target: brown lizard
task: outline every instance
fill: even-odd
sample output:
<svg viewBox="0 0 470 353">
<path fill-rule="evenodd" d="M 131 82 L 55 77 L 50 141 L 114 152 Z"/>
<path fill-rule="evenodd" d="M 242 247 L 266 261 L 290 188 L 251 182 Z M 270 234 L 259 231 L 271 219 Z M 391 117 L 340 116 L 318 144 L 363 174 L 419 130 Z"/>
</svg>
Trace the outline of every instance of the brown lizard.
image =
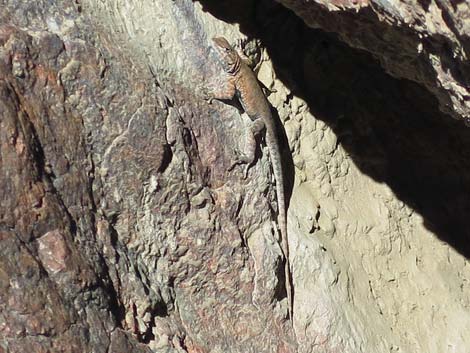
<svg viewBox="0 0 470 353">
<path fill-rule="evenodd" d="M 246 62 L 246 57 L 241 57 L 237 51 L 222 37 L 212 38 L 217 57 L 226 74 L 219 81 L 217 87 L 210 92 L 209 103 L 214 99 L 228 100 L 237 97 L 243 108 L 252 121 L 250 139 L 248 143 L 248 153 L 242 161 L 250 166 L 254 159 L 256 147 L 256 136 L 266 127 L 266 135 L 265 140 L 268 147 L 275 179 L 278 205 L 278 220 L 281 236 L 282 251 L 285 258 L 285 278 L 290 320 L 293 319 L 292 287 L 289 260 L 289 253 L 287 233 L 287 224 L 283 175 L 281 157 L 275 122 L 272 116 L 269 104 L 254 74 Z"/>
</svg>

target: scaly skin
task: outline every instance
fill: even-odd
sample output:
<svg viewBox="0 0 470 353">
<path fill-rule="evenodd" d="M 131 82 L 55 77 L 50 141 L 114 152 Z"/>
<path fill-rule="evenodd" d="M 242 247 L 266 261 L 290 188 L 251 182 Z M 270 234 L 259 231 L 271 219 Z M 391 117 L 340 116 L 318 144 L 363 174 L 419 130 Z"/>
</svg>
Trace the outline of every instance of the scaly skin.
<svg viewBox="0 0 470 353">
<path fill-rule="evenodd" d="M 291 276 L 289 262 L 289 251 L 287 233 L 287 224 L 285 200 L 284 185 L 281 156 L 275 125 L 268 102 L 254 74 L 245 61 L 229 43 L 224 37 L 215 37 L 213 40 L 218 59 L 226 74 L 218 83 L 217 88 L 212 91 L 210 101 L 213 99 L 220 99 L 227 100 L 237 96 L 244 110 L 252 121 L 251 129 L 253 133 L 248 143 L 248 152 L 246 157 L 243 161 L 249 165 L 253 162 L 255 155 L 256 141 L 254 136 L 260 133 L 263 128 L 266 128 L 266 143 L 268 147 L 272 163 L 273 170 L 276 181 L 276 188 L 278 204 L 278 221 L 280 229 L 282 241 L 282 249 L 285 260 L 285 267 L 286 287 L 289 310 L 289 316 L 293 321 L 293 309 Z"/>
</svg>

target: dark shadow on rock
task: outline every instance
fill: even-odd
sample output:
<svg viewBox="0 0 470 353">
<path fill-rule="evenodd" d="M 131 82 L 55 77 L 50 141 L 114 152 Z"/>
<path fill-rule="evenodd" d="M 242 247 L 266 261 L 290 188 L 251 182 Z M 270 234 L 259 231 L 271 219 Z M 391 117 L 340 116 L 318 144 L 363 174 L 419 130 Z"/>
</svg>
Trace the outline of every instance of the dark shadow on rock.
<svg viewBox="0 0 470 353">
<path fill-rule="evenodd" d="M 470 229 L 468 222 L 470 211 L 470 132 L 462 123 L 444 115 L 439 111 L 437 101 L 427 90 L 412 82 L 394 78 L 385 73 L 376 59 L 368 53 L 348 47 L 331 34 L 309 28 L 289 10 L 271 0 L 253 1 L 245 0 L 244 11 L 234 11 L 232 1 L 201 1 L 204 9 L 223 21 L 240 24 L 241 31 L 250 37 L 259 38 L 268 51 L 278 76 L 294 94 L 304 99 L 315 116 L 329 125 L 338 136 L 338 140 L 361 171 L 379 182 L 386 183 L 402 201 L 422 216 L 426 227 L 466 257 L 470 259 Z M 287 168 L 286 180 L 293 182 L 293 163 Z"/>
</svg>

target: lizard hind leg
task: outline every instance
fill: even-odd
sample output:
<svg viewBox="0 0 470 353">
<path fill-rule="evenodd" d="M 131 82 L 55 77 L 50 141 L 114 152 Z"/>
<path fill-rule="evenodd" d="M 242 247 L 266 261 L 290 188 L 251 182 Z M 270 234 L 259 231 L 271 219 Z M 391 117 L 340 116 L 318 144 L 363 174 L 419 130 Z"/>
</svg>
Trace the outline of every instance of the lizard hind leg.
<svg viewBox="0 0 470 353">
<path fill-rule="evenodd" d="M 237 159 L 229 169 L 230 171 L 237 165 L 244 164 L 244 178 L 246 179 L 250 168 L 254 164 L 256 157 L 257 141 L 257 137 L 262 131 L 265 127 L 264 121 L 261 119 L 257 119 L 248 123 L 245 139 L 245 146 L 243 151 L 237 150 Z"/>
</svg>

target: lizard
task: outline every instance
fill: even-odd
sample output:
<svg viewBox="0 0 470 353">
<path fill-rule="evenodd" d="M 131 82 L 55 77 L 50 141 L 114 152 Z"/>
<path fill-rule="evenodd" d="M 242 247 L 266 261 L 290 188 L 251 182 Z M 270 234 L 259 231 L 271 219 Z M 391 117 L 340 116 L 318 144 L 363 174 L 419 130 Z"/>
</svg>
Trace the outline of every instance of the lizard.
<svg viewBox="0 0 470 353">
<path fill-rule="evenodd" d="M 217 87 L 208 92 L 208 100 L 210 104 L 213 99 L 224 100 L 230 100 L 237 97 L 243 109 L 252 121 L 250 127 L 252 134 L 248 134 L 250 139 L 247 143 L 249 150 L 245 157 L 240 160 L 249 166 L 252 164 L 255 157 L 256 143 L 256 136 L 266 129 L 265 141 L 268 148 L 276 184 L 276 192 L 278 207 L 278 222 L 281 235 L 281 249 L 285 259 L 285 283 L 287 295 L 289 318 L 293 320 L 292 280 L 289 263 L 289 250 L 287 234 L 287 220 L 285 199 L 284 182 L 280 149 L 276 128 L 269 104 L 255 75 L 247 63 L 249 59 L 233 48 L 225 38 L 221 37 L 212 38 L 217 59 L 225 74 L 217 81 Z"/>
</svg>

